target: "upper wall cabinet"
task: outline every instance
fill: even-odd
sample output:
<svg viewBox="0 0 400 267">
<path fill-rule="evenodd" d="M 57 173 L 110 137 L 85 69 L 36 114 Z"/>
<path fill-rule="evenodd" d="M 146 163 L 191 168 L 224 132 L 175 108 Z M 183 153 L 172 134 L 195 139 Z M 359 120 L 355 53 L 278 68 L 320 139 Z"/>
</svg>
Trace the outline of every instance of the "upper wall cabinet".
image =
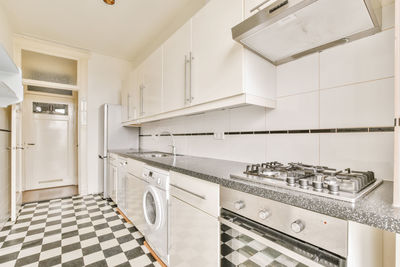
<svg viewBox="0 0 400 267">
<path fill-rule="evenodd" d="M 191 52 L 191 22 L 189 21 L 184 25 L 167 40 L 163 46 L 164 53 L 163 64 L 163 72 L 164 76 L 163 83 L 163 111 L 169 111 L 182 108 L 190 103 L 189 86 L 190 88 L 190 79 L 189 75 L 190 71 L 189 67 Z"/>
<path fill-rule="evenodd" d="M 162 79 L 163 77 L 162 72 L 162 68 L 163 52 L 161 46 L 147 58 L 139 67 L 137 71 L 140 100 L 141 105 L 140 110 L 139 117 L 145 117 L 160 113 L 161 113 L 162 109 Z"/>
<path fill-rule="evenodd" d="M 211 0 L 137 68 L 141 103 L 140 118 L 125 124 L 135 124 L 218 109 L 249 104 L 272 108 L 275 108 L 276 88 L 276 67 L 267 61 L 246 49 L 232 39 L 231 28 L 243 20 L 244 8 L 244 1 L 220 0 Z"/>
<path fill-rule="evenodd" d="M 271 4 L 270 1 L 260 0 L 244 0 L 244 13 L 245 19 L 257 13 L 259 10 L 268 5 Z"/>
<path fill-rule="evenodd" d="M 4 47 L 0 44 L 0 107 L 6 107 L 6 106 L 20 102 L 23 100 L 23 89 L 21 73 L 20 69 L 15 65 L 13 61 L 9 56 Z"/>
<path fill-rule="evenodd" d="M 122 83 L 121 97 L 122 111 L 121 113 L 122 117 L 122 122 L 125 122 L 137 119 L 139 118 L 139 115 L 141 106 L 140 99 L 141 99 L 140 94 L 138 83 L 137 71 L 133 69 Z"/>
</svg>

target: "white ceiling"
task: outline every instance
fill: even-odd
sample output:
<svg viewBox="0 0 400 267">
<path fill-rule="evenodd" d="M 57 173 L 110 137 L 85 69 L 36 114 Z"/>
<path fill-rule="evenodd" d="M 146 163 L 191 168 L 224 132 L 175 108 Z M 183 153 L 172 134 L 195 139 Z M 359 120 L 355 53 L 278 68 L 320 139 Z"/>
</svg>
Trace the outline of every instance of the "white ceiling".
<svg viewBox="0 0 400 267">
<path fill-rule="evenodd" d="M 116 0 L 115 6 L 108 6 L 101 0 L 0 0 L 0 4 L 4 7 L 16 33 L 53 41 L 72 46 L 86 49 L 103 54 L 133 61 L 144 53 L 148 53 L 149 47 L 155 47 L 154 42 L 160 42 L 180 26 L 188 18 L 207 1 L 203 0 Z"/>
</svg>

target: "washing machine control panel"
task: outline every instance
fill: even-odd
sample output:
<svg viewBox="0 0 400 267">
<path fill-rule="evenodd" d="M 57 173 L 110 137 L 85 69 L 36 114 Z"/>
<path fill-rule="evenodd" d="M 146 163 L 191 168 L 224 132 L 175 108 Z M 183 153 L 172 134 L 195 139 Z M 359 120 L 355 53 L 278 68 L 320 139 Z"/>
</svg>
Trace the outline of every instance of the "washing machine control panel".
<svg viewBox="0 0 400 267">
<path fill-rule="evenodd" d="M 161 169 L 157 169 L 151 166 L 146 166 L 143 170 L 143 178 L 150 184 L 158 187 L 164 190 L 167 190 L 169 185 L 169 172 L 166 171 Z"/>
</svg>

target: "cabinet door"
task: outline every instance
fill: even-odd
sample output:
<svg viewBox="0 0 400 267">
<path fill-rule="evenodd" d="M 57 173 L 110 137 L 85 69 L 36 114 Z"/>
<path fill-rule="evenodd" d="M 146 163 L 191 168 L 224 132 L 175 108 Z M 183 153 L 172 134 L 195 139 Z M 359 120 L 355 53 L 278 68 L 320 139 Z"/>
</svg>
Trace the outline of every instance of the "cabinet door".
<svg viewBox="0 0 400 267">
<path fill-rule="evenodd" d="M 189 70 L 187 66 L 189 60 L 191 31 L 190 26 L 190 20 L 176 32 L 164 43 L 163 48 L 164 49 L 163 62 L 163 111 L 169 111 L 183 108 L 188 101 L 186 101 L 188 85 L 188 75 Z"/>
<path fill-rule="evenodd" d="M 242 92 L 243 88 L 243 77 L 242 73 L 243 61 L 243 48 L 232 39 L 231 28 L 242 21 L 242 1 L 222 0 L 214 0 L 208 2 L 192 19 L 192 50 L 193 54 L 192 69 L 192 92 L 193 100 L 192 104 L 204 103 L 209 101 L 234 95 Z"/>
<path fill-rule="evenodd" d="M 220 265 L 219 250 L 220 252 L 219 231 L 219 223 L 217 219 L 172 196 L 170 204 L 171 217 L 170 218 L 170 265 L 176 267 L 184 267 L 188 266 L 195 267 L 207 267 L 205 266 L 215 267 Z"/>
<path fill-rule="evenodd" d="M 129 77 L 129 86 L 127 98 L 128 107 L 127 112 L 127 116 L 129 121 L 132 120 L 137 119 L 140 107 L 140 95 L 139 91 L 138 82 L 137 72 L 138 71 L 134 70 L 130 72 Z"/>
<path fill-rule="evenodd" d="M 109 183 L 110 193 L 110 197 L 116 204 L 117 202 L 116 195 L 117 195 L 116 191 L 117 187 L 117 181 L 118 171 L 117 167 L 111 165 L 109 169 L 110 173 L 109 178 L 110 176 Z"/>
<path fill-rule="evenodd" d="M 261 0 L 244 0 L 244 11 L 245 19 L 255 14 L 260 10 L 266 7 L 270 4 L 269 1 Z M 252 9 L 260 5 L 261 5 L 258 9 L 254 10 Z M 251 11 L 252 10 L 254 11 Z"/>
<path fill-rule="evenodd" d="M 125 213 L 126 211 L 125 201 L 126 199 L 126 177 L 127 173 L 126 172 L 123 168 L 119 168 L 117 176 L 117 203 L 118 207 L 121 211 Z"/>
<path fill-rule="evenodd" d="M 146 224 L 143 211 L 143 201 L 142 201 L 145 188 L 147 184 L 146 182 L 130 174 L 128 174 L 126 182 L 126 208 L 127 216 L 133 223 L 137 229 L 142 233 Z"/>
<path fill-rule="evenodd" d="M 129 96 L 128 98 L 129 91 L 128 80 L 124 80 L 122 81 L 121 98 L 121 104 L 122 108 L 121 113 L 121 121 L 124 122 L 128 121 L 129 120 L 128 116 L 129 108 L 129 101 L 128 103 Z"/>
<path fill-rule="evenodd" d="M 146 117 L 155 114 L 161 113 L 162 109 L 162 53 L 163 55 L 161 46 L 143 62 L 140 68 L 140 73 L 142 81 L 140 85 L 142 89 L 143 111 L 142 116 Z"/>
</svg>

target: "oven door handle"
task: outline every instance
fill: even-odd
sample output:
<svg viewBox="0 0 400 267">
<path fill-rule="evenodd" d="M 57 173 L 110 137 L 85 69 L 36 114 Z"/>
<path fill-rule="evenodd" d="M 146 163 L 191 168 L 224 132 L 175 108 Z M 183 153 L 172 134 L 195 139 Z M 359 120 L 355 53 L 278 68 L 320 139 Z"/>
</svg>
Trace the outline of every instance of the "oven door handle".
<svg viewBox="0 0 400 267">
<path fill-rule="evenodd" d="M 307 258 L 300 255 L 284 247 L 265 238 L 242 227 L 241 227 L 234 223 L 228 220 L 221 217 L 219 217 L 219 219 L 220 223 L 224 224 L 237 231 L 265 245 L 266 246 L 276 250 L 283 254 L 296 260 L 308 266 L 313 267 L 322 267 L 324 266 L 320 264 Z"/>
</svg>

